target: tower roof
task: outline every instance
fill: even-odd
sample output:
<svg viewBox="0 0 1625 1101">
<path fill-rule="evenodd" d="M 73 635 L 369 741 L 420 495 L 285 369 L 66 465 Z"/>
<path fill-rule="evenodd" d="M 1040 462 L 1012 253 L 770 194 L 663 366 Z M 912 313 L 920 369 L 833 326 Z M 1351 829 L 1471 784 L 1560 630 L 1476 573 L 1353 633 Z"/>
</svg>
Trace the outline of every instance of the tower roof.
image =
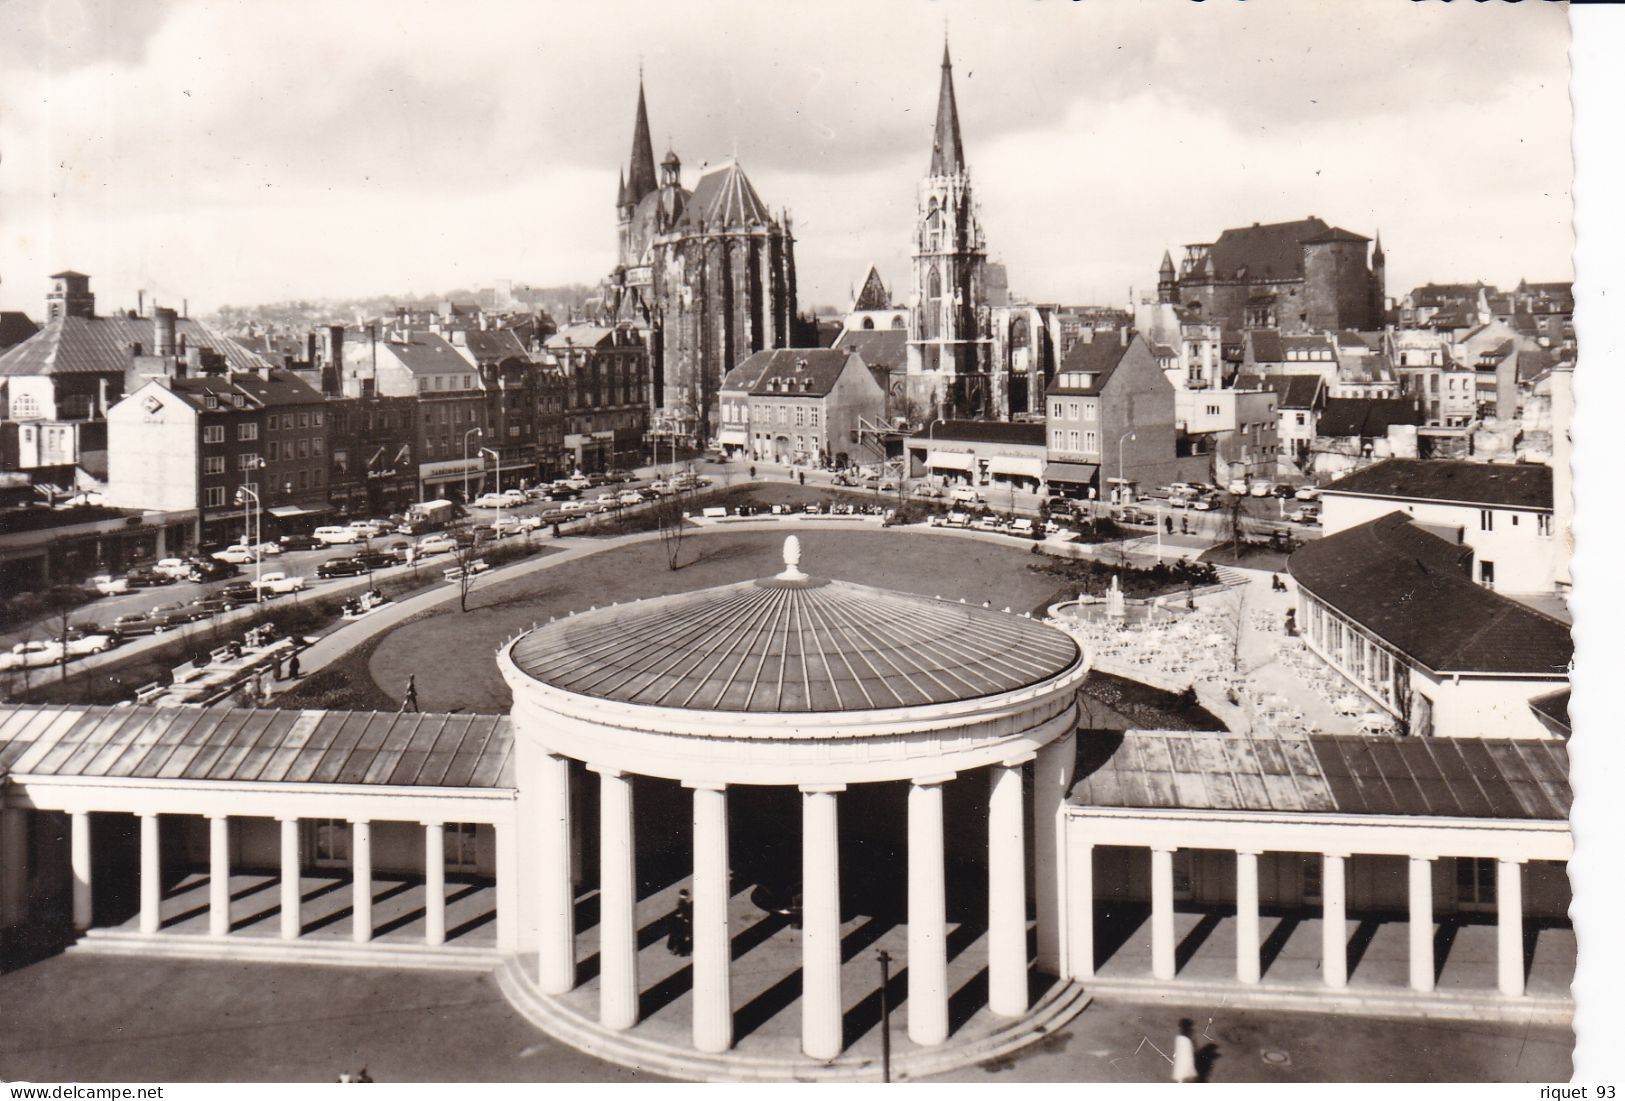
<svg viewBox="0 0 1625 1101">
<path fill-rule="evenodd" d="M 640 77 L 637 108 L 628 179 L 628 200 L 635 205 L 645 196 L 657 189 L 657 180 L 643 85 Z"/>
<path fill-rule="evenodd" d="M 876 268 L 871 264 L 861 290 L 856 297 L 853 310 L 884 310 L 890 306 L 890 300 L 883 282 Z"/>
<path fill-rule="evenodd" d="M 624 168 L 619 172 L 617 207 L 624 207 L 628 205 L 626 181 Z"/>
<path fill-rule="evenodd" d="M 1170 251 L 1166 250 L 1160 266 L 1159 273 L 1163 278 L 1171 278 L 1176 274 Z"/>
<path fill-rule="evenodd" d="M 772 215 L 736 161 L 730 161 L 711 169 L 701 176 L 686 206 L 682 220 L 684 225 L 695 228 L 702 226 L 710 230 L 744 228 L 758 224 L 766 225 L 772 222 Z"/>
<path fill-rule="evenodd" d="M 953 84 L 950 54 L 945 40 L 942 64 L 942 73 L 930 171 L 931 176 L 956 175 L 966 170 Z"/>
</svg>

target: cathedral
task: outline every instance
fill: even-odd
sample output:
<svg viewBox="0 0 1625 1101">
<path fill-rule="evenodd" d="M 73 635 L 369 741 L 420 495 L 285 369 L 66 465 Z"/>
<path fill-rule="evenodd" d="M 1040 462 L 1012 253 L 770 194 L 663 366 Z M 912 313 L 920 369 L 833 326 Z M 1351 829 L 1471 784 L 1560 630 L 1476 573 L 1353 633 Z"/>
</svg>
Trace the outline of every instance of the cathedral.
<svg viewBox="0 0 1625 1101">
<path fill-rule="evenodd" d="M 756 351 L 793 346 L 797 324 L 794 238 L 788 213 L 772 214 L 735 159 L 702 170 L 691 191 L 683 186 L 681 160 L 669 148 L 656 169 L 644 92 L 640 82 L 630 162 L 622 177 L 617 201 L 618 262 L 604 290 L 605 321 L 631 324 L 648 331 L 655 420 L 672 434 L 703 444 L 717 431 L 717 390 L 728 371 Z"/>
<path fill-rule="evenodd" d="M 930 168 L 919 186 L 914 230 L 907 383 L 909 401 L 922 416 L 962 418 L 998 415 L 991 372 L 987 285 L 988 268 L 985 246 L 962 143 L 949 54 L 945 42 Z"/>
</svg>

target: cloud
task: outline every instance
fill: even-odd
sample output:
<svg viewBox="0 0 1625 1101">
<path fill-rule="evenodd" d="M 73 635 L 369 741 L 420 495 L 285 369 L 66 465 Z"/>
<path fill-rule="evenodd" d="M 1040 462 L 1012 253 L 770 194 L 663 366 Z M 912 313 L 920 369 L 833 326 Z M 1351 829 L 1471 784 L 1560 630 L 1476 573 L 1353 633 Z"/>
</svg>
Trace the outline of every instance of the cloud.
<svg viewBox="0 0 1625 1101">
<path fill-rule="evenodd" d="M 803 303 L 839 301 L 871 258 L 903 292 L 914 189 L 927 163 L 946 18 L 963 129 L 993 252 L 1010 262 L 1013 287 L 1051 298 L 1120 297 L 1172 243 L 1210 238 L 1227 225 L 1314 213 L 1363 232 L 1382 226 L 1393 279 L 1567 274 L 1567 27 L 1560 5 L 1287 4 L 1283 0 L 1177 5 L 1158 0 L 1008 5 L 976 2 L 655 4 L 631 0 L 537 6 L 470 0 L 451 8 L 436 2 L 33 0 L 0 6 L 0 294 L 34 310 L 48 272 L 68 264 L 92 271 L 105 300 L 133 302 L 135 287 L 161 283 L 198 305 L 302 293 L 363 293 L 510 278 L 534 283 L 595 279 L 613 263 L 615 174 L 628 155 L 639 62 L 644 70 L 657 155 L 670 139 L 690 178 L 736 149 L 766 202 L 795 214 Z"/>
</svg>

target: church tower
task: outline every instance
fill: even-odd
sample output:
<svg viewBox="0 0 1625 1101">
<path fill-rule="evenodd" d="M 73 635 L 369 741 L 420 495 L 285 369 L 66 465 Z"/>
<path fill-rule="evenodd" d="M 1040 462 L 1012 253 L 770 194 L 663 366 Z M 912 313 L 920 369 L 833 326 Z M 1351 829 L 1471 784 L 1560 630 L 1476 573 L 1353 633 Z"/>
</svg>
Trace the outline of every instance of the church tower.
<svg viewBox="0 0 1625 1101">
<path fill-rule="evenodd" d="M 908 374 L 909 397 L 919 417 L 971 418 L 993 414 L 988 340 L 985 335 L 986 302 L 985 281 L 986 255 L 961 138 L 948 46 L 945 42 L 930 168 L 918 191 L 914 238 Z"/>
<path fill-rule="evenodd" d="M 1163 304 L 1176 304 L 1178 291 L 1177 277 L 1170 253 L 1166 250 L 1159 270 L 1158 289 L 1158 303 Z"/>
<path fill-rule="evenodd" d="M 1374 329 L 1383 327 L 1387 319 L 1386 279 L 1385 274 L 1386 262 L 1379 229 L 1376 233 L 1371 263 L 1371 301 L 1369 327 Z"/>
</svg>

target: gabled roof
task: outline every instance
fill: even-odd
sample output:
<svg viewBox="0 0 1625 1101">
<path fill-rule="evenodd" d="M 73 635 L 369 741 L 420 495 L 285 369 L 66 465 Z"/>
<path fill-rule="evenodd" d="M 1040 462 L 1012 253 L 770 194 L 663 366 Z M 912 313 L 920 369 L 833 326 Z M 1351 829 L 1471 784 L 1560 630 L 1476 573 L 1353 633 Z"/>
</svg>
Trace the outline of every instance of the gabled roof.
<svg viewBox="0 0 1625 1101">
<path fill-rule="evenodd" d="M 1406 500 L 1428 501 L 1535 509 L 1552 509 L 1553 499 L 1551 467 L 1543 464 L 1495 464 L 1456 460 L 1427 460 L 1394 458 L 1376 464 L 1346 476 L 1321 488 L 1324 494 L 1346 494 Z"/>
<path fill-rule="evenodd" d="M 683 213 L 680 224 L 689 229 L 703 228 L 710 231 L 766 225 L 772 222 L 771 213 L 757 193 L 737 161 L 730 160 L 705 172 L 699 179 Z"/>
<path fill-rule="evenodd" d="M 0 311 L 0 351 L 21 343 L 39 332 L 39 326 L 20 311 Z"/>
<path fill-rule="evenodd" d="M 1247 278 L 1253 280 L 1294 280 L 1303 278 L 1302 243 L 1332 228 L 1316 216 L 1299 221 L 1226 229 L 1212 245 L 1209 254 L 1216 278 L 1233 280 L 1244 269 Z"/>
<path fill-rule="evenodd" d="M 1302 239 L 1301 244 L 1312 244 L 1341 242 L 1364 243 L 1369 242 L 1371 239 L 1339 227 L 1334 227 L 1322 232 Z"/>
<path fill-rule="evenodd" d="M 854 300 L 853 311 L 872 310 L 884 310 L 889 308 L 891 304 L 885 286 L 875 266 L 871 265 L 865 278 L 862 288 Z"/>
<path fill-rule="evenodd" d="M 1392 426 L 1420 426 L 1424 420 L 1415 400 L 1400 398 L 1329 398 L 1317 422 L 1316 434 L 1323 437 L 1344 438 L 1384 438 Z"/>
<path fill-rule="evenodd" d="M 885 329 L 861 330 L 847 329 L 837 338 L 834 348 L 859 354 L 868 366 L 889 368 L 906 365 L 908 332 L 902 329 Z"/>
<path fill-rule="evenodd" d="M 544 342 L 545 348 L 554 350 L 568 348 L 599 347 L 612 340 L 614 331 L 612 327 L 581 323 L 568 325 L 551 334 Z"/>
<path fill-rule="evenodd" d="M 1133 344 L 1143 339 L 1136 334 L 1126 346 L 1116 332 L 1099 332 L 1089 341 L 1075 343 L 1066 356 L 1046 392 L 1052 394 L 1097 395 L 1102 391 Z M 1092 383 L 1084 387 L 1067 386 L 1063 382 L 1063 376 L 1073 373 L 1084 373 L 1092 376 Z"/>
<path fill-rule="evenodd" d="M 469 364 L 441 335 L 420 331 L 410 331 L 403 340 L 393 338 L 379 345 L 396 358 L 409 373 L 415 376 L 441 374 L 468 374 L 471 369 Z"/>
<path fill-rule="evenodd" d="M 232 384 L 241 390 L 257 404 L 263 407 L 304 404 L 320 404 L 325 400 L 322 394 L 293 372 L 284 370 L 271 370 L 266 378 L 257 373 L 238 373 L 230 376 Z"/>
<path fill-rule="evenodd" d="M 761 369 L 750 391 L 753 396 L 820 397 L 829 394 L 852 359 L 863 360 L 847 350 L 825 349 L 791 349 L 771 350 L 754 353 L 741 365 L 741 369 L 756 363 L 761 364 Z"/>
<path fill-rule="evenodd" d="M 38 333 L 0 355 L 0 376 L 123 373 L 130 365 L 133 346 L 139 344 L 147 355 L 153 351 L 153 321 L 149 318 L 64 316 L 49 321 Z M 239 344 L 215 333 L 193 319 L 181 318 L 176 321 L 177 347 L 183 338 L 187 347 L 205 347 L 221 354 L 231 370 L 250 371 L 267 366 L 264 360 Z"/>
<path fill-rule="evenodd" d="M 1312 410 L 1321 402 L 1326 386 L 1325 378 L 1318 374 L 1282 374 L 1278 375 L 1239 375 L 1234 382 L 1235 389 L 1268 389 L 1274 391 L 1278 397 L 1277 408 L 1283 410 Z"/>
<path fill-rule="evenodd" d="M 1565 677 L 1574 649 L 1567 626 L 1471 581 L 1472 548 L 1452 543 L 1417 526 L 1407 514 L 1398 511 L 1306 544 L 1288 560 L 1288 571 L 1306 591 L 1435 674 L 1470 673 Z"/>
<path fill-rule="evenodd" d="M 1166 809 L 1505 819 L 1562 822 L 1568 818 L 1572 801 L 1567 748 L 1562 742 L 1533 739 L 1457 738 L 1400 738 L 1351 735 L 1312 735 L 1298 740 L 1233 733 L 1163 731 L 1097 733 L 1083 743 L 1069 802 L 1084 806 Z"/>
<path fill-rule="evenodd" d="M 733 368 L 725 375 L 719 387 L 720 391 L 742 391 L 747 393 L 753 390 L 761 376 L 773 364 L 770 356 L 759 353 L 748 357 Z"/>
<path fill-rule="evenodd" d="M 523 343 L 512 330 L 502 329 L 498 330 L 472 330 L 464 333 L 464 344 L 477 363 L 483 365 L 500 363 L 510 359 L 528 360 L 528 353 Z"/>
</svg>

